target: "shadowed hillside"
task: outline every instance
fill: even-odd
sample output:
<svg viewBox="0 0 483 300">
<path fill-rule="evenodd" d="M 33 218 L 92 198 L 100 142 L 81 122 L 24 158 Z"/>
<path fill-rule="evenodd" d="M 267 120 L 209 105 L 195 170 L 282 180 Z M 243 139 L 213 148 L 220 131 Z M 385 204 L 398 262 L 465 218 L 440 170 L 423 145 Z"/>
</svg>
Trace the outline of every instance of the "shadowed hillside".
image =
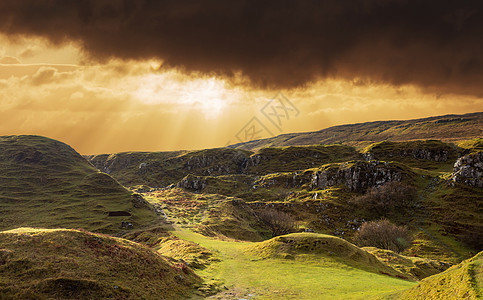
<svg viewBox="0 0 483 300">
<path fill-rule="evenodd" d="M 108 175 L 100 172 L 81 156 L 66 144 L 47 138 L 36 136 L 5 136 L 0 138 L 0 229 L 4 230 L 24 226 L 35 226 L 53 228 L 57 227 L 68 228 L 84 228 L 88 230 L 113 233 L 122 230 L 121 225 L 122 220 L 129 223 L 136 227 L 147 224 L 155 220 L 156 215 L 147 202 L 127 190 L 114 179 Z"/>
</svg>

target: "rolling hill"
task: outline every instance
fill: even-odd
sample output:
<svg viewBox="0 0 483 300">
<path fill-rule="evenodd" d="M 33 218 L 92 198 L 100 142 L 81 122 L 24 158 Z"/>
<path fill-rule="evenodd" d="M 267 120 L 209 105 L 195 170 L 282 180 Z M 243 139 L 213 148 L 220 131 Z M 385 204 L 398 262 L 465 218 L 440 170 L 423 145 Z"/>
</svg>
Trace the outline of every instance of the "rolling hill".
<svg viewBox="0 0 483 300">
<path fill-rule="evenodd" d="M 192 271 L 174 262 L 139 244 L 123 239 L 78 230 L 20 228 L 13 230 L 0 232 L 0 299 L 182 299 L 190 295 L 192 286 L 201 280 Z"/>
<path fill-rule="evenodd" d="M 335 126 L 314 132 L 283 134 L 274 137 L 230 145 L 230 148 L 249 150 L 255 150 L 267 147 L 275 147 L 299 145 L 330 144 L 367 145 L 372 143 L 386 140 L 397 141 L 402 141 L 432 139 L 447 141 L 454 141 L 475 139 L 483 136 L 483 112 L 458 115 L 449 115 L 410 120 L 381 121 Z"/>
<path fill-rule="evenodd" d="M 146 225 L 158 218 L 149 204 L 142 199 L 126 189 L 110 176 L 100 172 L 68 145 L 45 137 L 25 136 L 4 136 L 0 138 L 0 230 L 4 230 L 28 226 L 51 228 L 82 228 L 92 231 L 108 233 L 115 233 L 122 230 L 121 225 L 123 221 L 136 227 Z"/>
</svg>

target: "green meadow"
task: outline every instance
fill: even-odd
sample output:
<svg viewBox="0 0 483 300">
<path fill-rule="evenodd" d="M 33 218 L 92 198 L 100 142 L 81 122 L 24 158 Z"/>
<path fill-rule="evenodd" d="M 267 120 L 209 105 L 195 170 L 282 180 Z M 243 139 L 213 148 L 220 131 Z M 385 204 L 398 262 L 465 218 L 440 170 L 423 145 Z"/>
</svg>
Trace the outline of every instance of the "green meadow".
<svg viewBox="0 0 483 300">
<path fill-rule="evenodd" d="M 223 299 L 232 297 L 262 299 L 358 299 L 384 297 L 416 285 L 416 282 L 404 280 L 351 267 L 335 259 L 329 259 L 322 256 L 305 259 L 297 259 L 261 258 L 246 251 L 248 247 L 256 245 L 258 243 L 215 239 L 206 237 L 178 227 L 173 233 L 180 238 L 194 242 L 215 252 L 220 260 L 197 272 L 206 282 L 220 283 L 224 285 L 218 288 L 223 291 L 213 298 Z"/>
</svg>

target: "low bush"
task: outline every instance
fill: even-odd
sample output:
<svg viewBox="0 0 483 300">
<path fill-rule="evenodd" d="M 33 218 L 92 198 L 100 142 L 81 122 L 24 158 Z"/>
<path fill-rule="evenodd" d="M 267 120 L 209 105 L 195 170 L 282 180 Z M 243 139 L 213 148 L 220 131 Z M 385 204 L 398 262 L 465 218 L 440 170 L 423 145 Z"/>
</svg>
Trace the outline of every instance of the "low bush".
<svg viewBox="0 0 483 300">
<path fill-rule="evenodd" d="M 296 232 L 298 228 L 297 222 L 288 214 L 278 210 L 270 208 L 271 209 L 264 209 L 257 212 L 259 219 L 264 225 L 268 227 L 271 232 L 272 236 L 273 237 L 290 233 Z"/>
<path fill-rule="evenodd" d="M 374 221 L 364 222 L 359 230 L 355 235 L 355 243 L 362 247 L 367 246 L 378 247 L 376 248 L 391 250 L 397 252 L 402 252 L 410 246 L 413 238 L 408 229 L 404 226 L 398 226 L 385 219 Z"/>
<path fill-rule="evenodd" d="M 353 200 L 356 205 L 360 207 L 371 215 L 378 217 L 385 216 L 397 210 L 402 210 L 413 207 L 414 203 L 417 198 L 417 190 L 415 187 L 399 182 L 390 182 L 378 187 L 374 187 L 367 191 L 367 193 L 361 196 L 355 197 Z"/>
</svg>

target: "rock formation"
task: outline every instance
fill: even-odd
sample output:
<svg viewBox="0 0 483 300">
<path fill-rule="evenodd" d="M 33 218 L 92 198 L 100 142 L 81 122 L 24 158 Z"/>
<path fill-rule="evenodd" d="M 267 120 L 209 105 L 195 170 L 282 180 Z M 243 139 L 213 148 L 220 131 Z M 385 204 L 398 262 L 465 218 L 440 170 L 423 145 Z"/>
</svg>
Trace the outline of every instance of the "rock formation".
<svg viewBox="0 0 483 300">
<path fill-rule="evenodd" d="M 480 151 L 476 153 L 464 156 L 460 158 L 455 162 L 453 172 L 450 179 L 454 182 L 462 183 L 471 186 L 483 188 L 483 152 Z"/>
</svg>

